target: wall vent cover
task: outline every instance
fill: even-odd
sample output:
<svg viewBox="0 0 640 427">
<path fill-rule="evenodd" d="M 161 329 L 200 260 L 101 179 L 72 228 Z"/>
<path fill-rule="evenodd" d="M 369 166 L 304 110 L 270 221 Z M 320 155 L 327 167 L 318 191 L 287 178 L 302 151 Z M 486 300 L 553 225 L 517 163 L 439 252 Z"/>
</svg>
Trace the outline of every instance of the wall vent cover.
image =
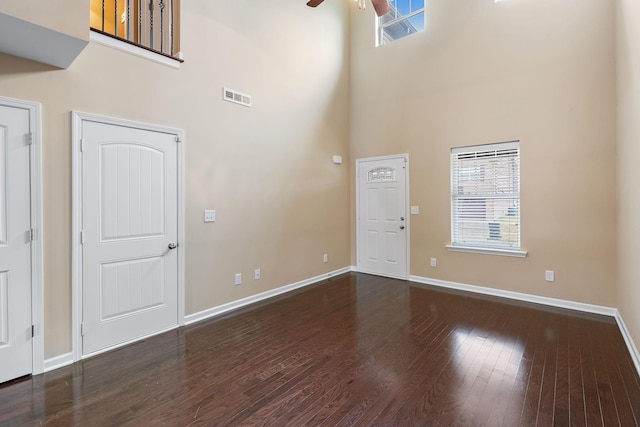
<svg viewBox="0 0 640 427">
<path fill-rule="evenodd" d="M 232 102 L 249 107 L 251 107 L 251 99 L 250 95 L 244 94 L 234 90 L 225 87 L 223 90 L 223 99 L 226 101 Z"/>
</svg>

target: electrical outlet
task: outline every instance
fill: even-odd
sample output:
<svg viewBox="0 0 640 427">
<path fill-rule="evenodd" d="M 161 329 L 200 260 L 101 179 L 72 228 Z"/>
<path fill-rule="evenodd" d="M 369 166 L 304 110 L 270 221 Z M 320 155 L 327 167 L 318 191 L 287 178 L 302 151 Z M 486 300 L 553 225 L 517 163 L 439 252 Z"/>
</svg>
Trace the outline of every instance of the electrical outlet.
<svg viewBox="0 0 640 427">
<path fill-rule="evenodd" d="M 413 215 L 418 215 L 420 212 L 419 206 L 411 206 L 410 209 L 410 213 Z"/>
<path fill-rule="evenodd" d="M 241 273 L 237 273 L 236 275 L 235 273 L 235 285 L 240 285 L 242 282 L 242 275 Z"/>
<path fill-rule="evenodd" d="M 323 263 L 327 263 L 328 261 L 328 254 L 324 254 L 323 257 Z"/>
<path fill-rule="evenodd" d="M 430 261 L 430 266 L 435 268 L 437 265 L 437 259 L 435 258 L 431 258 Z"/>
<path fill-rule="evenodd" d="M 254 274 L 254 276 L 255 280 L 259 280 L 261 277 L 261 270 L 259 269 L 255 269 Z"/>
<path fill-rule="evenodd" d="M 545 273 L 545 280 L 549 282 L 554 282 L 555 280 L 555 275 L 554 271 L 548 270 L 546 270 Z"/>
</svg>

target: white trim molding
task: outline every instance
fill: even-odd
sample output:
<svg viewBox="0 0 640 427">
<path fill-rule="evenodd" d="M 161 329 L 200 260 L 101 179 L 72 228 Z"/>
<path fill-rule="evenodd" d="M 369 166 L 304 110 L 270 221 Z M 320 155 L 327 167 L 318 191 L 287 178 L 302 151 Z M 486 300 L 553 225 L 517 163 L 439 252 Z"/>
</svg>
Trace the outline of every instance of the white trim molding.
<svg viewBox="0 0 640 427">
<path fill-rule="evenodd" d="M 411 275 L 410 280 L 415 282 L 440 287 L 499 297 L 549 306 L 563 308 L 578 311 L 615 317 L 617 310 L 612 307 L 596 305 L 565 300 L 522 293 L 481 286 L 472 285 Z"/>
<path fill-rule="evenodd" d="M 30 155 L 30 176 L 31 226 L 35 232 L 31 245 L 31 316 L 34 329 L 34 336 L 32 340 L 32 374 L 36 375 L 44 372 L 44 301 L 43 278 L 43 250 L 42 191 L 42 107 L 40 103 L 5 97 L 0 96 L 0 105 L 29 110 L 29 130 L 32 136 L 32 140 Z"/>
<path fill-rule="evenodd" d="M 43 218 L 42 171 L 42 108 L 40 103 L 30 103 L 32 118 L 30 125 L 32 134 L 31 159 L 31 220 L 35 233 L 31 248 L 32 264 L 31 268 L 32 274 L 32 320 L 34 327 L 33 352 L 33 374 L 41 374 L 44 369 L 44 293 L 43 266 Z"/>
<path fill-rule="evenodd" d="M 146 49 L 133 45 L 93 31 L 90 31 L 90 41 L 122 51 L 151 61 L 177 69 L 180 69 L 180 61 L 170 58 L 164 56 Z"/>
<path fill-rule="evenodd" d="M 498 297 L 509 299 L 562 308 L 583 312 L 597 314 L 612 317 L 616 320 L 618 327 L 625 342 L 637 372 L 640 376 L 640 353 L 620 313 L 617 308 L 577 302 L 573 301 L 540 296 L 479 286 L 417 276 L 411 275 L 410 281 L 439 287 Z"/>
<path fill-rule="evenodd" d="M 73 352 L 69 352 L 61 355 L 50 358 L 45 360 L 44 365 L 44 372 L 48 372 L 57 369 L 65 367 L 74 364 L 73 356 Z"/>
<path fill-rule="evenodd" d="M 616 313 L 615 318 L 618 324 L 618 326 L 624 339 L 637 372 L 640 376 L 640 353 L 637 347 L 634 342 L 632 337 L 624 321 L 620 312 L 616 308 Z"/>
<path fill-rule="evenodd" d="M 82 336 L 81 332 L 82 314 L 82 248 L 79 237 L 82 229 L 82 158 L 81 151 L 82 125 L 84 121 L 89 121 L 119 126 L 141 129 L 175 135 L 177 143 L 177 170 L 178 180 L 177 184 L 178 196 L 177 204 L 178 238 L 178 270 L 177 327 L 184 324 L 185 302 L 185 254 L 186 250 L 185 237 L 185 198 L 184 194 L 185 184 L 185 133 L 182 129 L 86 113 L 73 111 L 71 115 L 72 123 L 72 266 L 72 347 L 73 361 L 77 361 L 89 356 L 100 353 L 99 352 L 86 355 L 82 355 Z M 123 344 L 127 344 L 147 338 L 143 337 Z"/>
<path fill-rule="evenodd" d="M 287 285 L 268 291 L 234 301 L 192 314 L 185 316 L 185 324 L 190 325 L 246 306 L 258 302 L 307 286 L 311 285 L 335 276 L 353 271 L 353 266 L 346 267 Z"/>
<path fill-rule="evenodd" d="M 491 255 L 497 255 L 515 257 L 523 258 L 527 256 L 527 252 L 520 250 L 515 250 L 499 248 L 479 247 L 466 246 L 454 245 L 447 245 L 446 248 L 448 251 L 455 252 L 460 252 L 480 254 Z"/>
</svg>

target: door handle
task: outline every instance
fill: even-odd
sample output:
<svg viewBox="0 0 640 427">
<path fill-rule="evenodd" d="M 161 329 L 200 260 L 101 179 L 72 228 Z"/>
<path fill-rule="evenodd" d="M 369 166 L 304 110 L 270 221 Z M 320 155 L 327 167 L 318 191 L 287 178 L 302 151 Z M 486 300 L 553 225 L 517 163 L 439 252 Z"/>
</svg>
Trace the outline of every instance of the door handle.
<svg viewBox="0 0 640 427">
<path fill-rule="evenodd" d="M 402 230 L 406 229 L 405 228 L 404 224 L 403 226 L 402 224 L 399 228 Z"/>
<path fill-rule="evenodd" d="M 178 245 L 174 243 L 169 243 L 168 248 L 170 250 L 176 249 Z"/>
<path fill-rule="evenodd" d="M 404 217 L 400 217 L 400 220 L 403 221 L 406 219 Z"/>
</svg>

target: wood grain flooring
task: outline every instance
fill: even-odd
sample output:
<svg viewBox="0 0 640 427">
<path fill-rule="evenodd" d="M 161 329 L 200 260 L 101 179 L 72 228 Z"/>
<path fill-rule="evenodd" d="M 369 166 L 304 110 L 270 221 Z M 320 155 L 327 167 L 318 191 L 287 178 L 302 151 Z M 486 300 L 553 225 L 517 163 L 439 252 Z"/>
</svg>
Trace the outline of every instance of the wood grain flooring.
<svg viewBox="0 0 640 427">
<path fill-rule="evenodd" d="M 296 292 L 263 302 L 215 319 L 175 330 L 55 371 L 0 386 L 0 426 L 48 425 L 53 426 L 318 426 L 602 426 L 637 426 L 640 420 L 640 380 L 614 319 L 426 287 L 408 282 L 354 273 L 340 276 Z"/>
</svg>

